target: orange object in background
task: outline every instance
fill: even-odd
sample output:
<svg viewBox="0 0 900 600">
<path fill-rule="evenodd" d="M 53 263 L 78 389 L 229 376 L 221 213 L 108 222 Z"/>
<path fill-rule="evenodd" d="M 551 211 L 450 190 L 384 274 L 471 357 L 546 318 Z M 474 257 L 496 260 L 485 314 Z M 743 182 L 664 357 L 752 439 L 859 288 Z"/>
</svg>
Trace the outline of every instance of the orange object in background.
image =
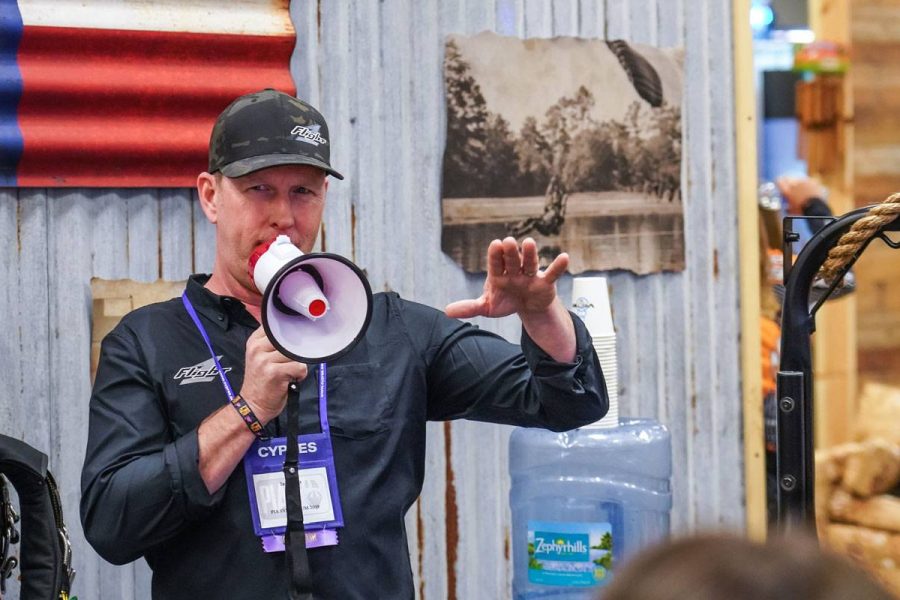
<svg viewBox="0 0 900 600">
<path fill-rule="evenodd" d="M 776 377 L 779 365 L 779 352 L 781 333 L 781 328 L 774 320 L 766 317 L 761 317 L 762 384 L 763 395 L 774 394 L 776 390 Z"/>
</svg>

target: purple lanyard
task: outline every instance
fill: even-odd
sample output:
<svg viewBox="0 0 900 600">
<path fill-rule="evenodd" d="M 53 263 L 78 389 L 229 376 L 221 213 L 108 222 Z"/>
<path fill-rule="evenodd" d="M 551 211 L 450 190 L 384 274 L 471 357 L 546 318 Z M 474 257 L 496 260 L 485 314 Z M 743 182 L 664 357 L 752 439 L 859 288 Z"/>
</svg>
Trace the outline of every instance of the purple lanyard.
<svg viewBox="0 0 900 600">
<path fill-rule="evenodd" d="M 183 303 L 189 315 L 200 332 L 212 357 L 217 371 L 230 402 L 235 396 L 233 389 L 225 373 L 220 364 L 209 337 L 185 291 L 182 295 Z M 327 416 L 327 367 L 325 363 L 321 363 L 318 368 L 319 375 L 318 380 L 319 411 L 321 432 L 326 434 L 330 432 Z"/>
</svg>

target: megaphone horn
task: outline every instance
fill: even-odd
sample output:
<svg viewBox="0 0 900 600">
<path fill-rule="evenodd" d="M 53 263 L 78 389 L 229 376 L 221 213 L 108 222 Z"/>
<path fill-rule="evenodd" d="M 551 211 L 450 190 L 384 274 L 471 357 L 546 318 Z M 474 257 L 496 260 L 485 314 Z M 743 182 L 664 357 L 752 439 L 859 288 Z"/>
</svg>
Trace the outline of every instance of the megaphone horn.
<svg viewBox="0 0 900 600">
<path fill-rule="evenodd" d="M 329 253 L 316 253 L 304 254 L 283 234 L 257 248 L 251 256 L 249 263 L 251 277 L 263 296 L 261 311 L 264 330 L 272 343 L 282 354 L 294 360 L 307 363 L 320 363 L 335 359 L 349 352 L 363 336 L 371 319 L 372 295 L 369 284 L 361 270 L 352 262 L 341 256 Z"/>
<path fill-rule="evenodd" d="M 286 314 L 293 315 L 301 315 L 313 320 L 320 318 L 329 310 L 329 303 L 323 292 L 324 283 L 320 274 L 313 267 L 300 265 L 298 269 L 290 273 L 278 281 L 278 286 L 273 292 L 273 300 L 275 307 Z"/>
</svg>

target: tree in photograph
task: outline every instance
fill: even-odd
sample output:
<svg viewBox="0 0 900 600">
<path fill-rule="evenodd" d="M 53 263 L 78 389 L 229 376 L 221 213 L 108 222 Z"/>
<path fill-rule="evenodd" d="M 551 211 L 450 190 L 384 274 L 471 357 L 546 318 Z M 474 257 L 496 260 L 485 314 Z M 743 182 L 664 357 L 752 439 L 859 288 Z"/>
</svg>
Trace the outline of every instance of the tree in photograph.
<svg viewBox="0 0 900 600">
<path fill-rule="evenodd" d="M 480 87 L 470 73 L 470 65 L 463 58 L 453 40 L 446 43 L 444 66 L 447 106 L 447 137 L 443 171 L 443 196 L 448 197 L 468 197 L 479 193 L 483 188 L 482 170 L 484 163 L 486 144 L 485 133 L 488 121 L 488 110 Z"/>
<path fill-rule="evenodd" d="M 605 125 L 580 132 L 573 140 L 569 159 L 564 166 L 562 172 L 563 180 L 569 183 L 571 192 L 612 190 L 617 188 L 618 174 L 621 170 L 619 156 L 616 152 L 612 129 Z"/>
<path fill-rule="evenodd" d="M 622 122 L 617 129 L 619 135 L 618 152 L 627 168 L 621 174 L 620 189 L 647 193 L 646 184 L 655 167 L 647 154 L 643 138 L 642 123 L 644 119 L 642 102 L 634 101 L 630 105 Z"/>
<path fill-rule="evenodd" d="M 653 134 L 647 144 L 648 148 L 658 166 L 655 182 L 656 186 L 654 192 L 658 196 L 671 202 L 680 197 L 682 140 L 681 117 L 680 108 L 663 104 L 663 106 L 652 111 L 651 120 Z"/>
<path fill-rule="evenodd" d="M 572 98 L 562 97 L 546 111 L 544 123 L 538 128 L 534 119 L 527 119 L 516 147 L 519 153 L 519 165 L 522 172 L 532 175 L 538 172 L 546 172 L 549 176 L 549 181 L 544 191 L 545 203 L 543 212 L 540 216 L 527 218 L 507 225 L 508 233 L 514 237 L 522 237 L 534 231 L 546 236 L 558 235 L 565 220 L 565 213 L 570 184 L 566 179 L 566 168 L 570 161 L 573 138 L 594 125 L 589 113 L 594 104 L 593 95 L 582 85 Z"/>
<path fill-rule="evenodd" d="M 549 144 L 538 127 L 537 120 L 532 116 L 527 117 L 515 142 L 515 149 L 522 186 L 528 191 L 523 191 L 523 195 L 537 195 L 543 193 L 546 183 L 550 177 L 552 158 L 552 152 Z"/>
<path fill-rule="evenodd" d="M 582 85 L 572 98 L 563 97 L 548 109 L 545 115 L 545 120 L 541 127 L 541 132 L 550 150 L 550 165 L 551 175 L 556 175 L 562 178 L 564 168 L 571 158 L 572 140 L 580 133 L 596 126 L 589 114 L 595 103 L 594 96 Z M 570 182 L 563 180 L 563 185 L 568 186 Z"/>
<path fill-rule="evenodd" d="M 480 87 L 472 75 L 469 63 L 464 59 L 455 43 L 451 40 L 447 43 L 444 65 L 447 105 L 447 136 L 443 175 L 443 197 L 501 196 L 516 192 L 509 184 L 518 180 L 519 173 L 514 139 L 507 121 L 489 110 Z"/>
<path fill-rule="evenodd" d="M 508 122 L 497 114 L 490 113 L 485 128 L 484 161 L 482 171 L 482 181 L 486 195 L 494 197 L 522 195 L 522 186 L 514 137 L 509 128 Z"/>
<path fill-rule="evenodd" d="M 619 169 L 618 188 L 638 192 L 672 201 L 680 195 L 681 149 L 681 128 L 680 109 L 663 103 L 659 108 L 648 108 L 642 103 L 635 101 L 630 106 L 622 123 L 614 122 L 610 124 L 615 130 L 615 152 L 623 168 Z"/>
</svg>

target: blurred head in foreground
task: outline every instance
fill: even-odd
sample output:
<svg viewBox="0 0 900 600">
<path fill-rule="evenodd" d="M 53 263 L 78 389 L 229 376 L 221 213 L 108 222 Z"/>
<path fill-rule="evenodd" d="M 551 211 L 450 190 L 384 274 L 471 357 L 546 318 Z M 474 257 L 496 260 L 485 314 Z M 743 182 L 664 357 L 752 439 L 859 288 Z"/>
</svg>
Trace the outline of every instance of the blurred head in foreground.
<svg viewBox="0 0 900 600">
<path fill-rule="evenodd" d="M 601 596 L 605 600 L 893 600 L 891 596 L 863 572 L 842 558 L 821 549 L 814 540 L 802 536 L 772 540 L 762 545 L 734 535 L 713 534 L 681 539 L 644 551 L 625 564 Z"/>
</svg>

